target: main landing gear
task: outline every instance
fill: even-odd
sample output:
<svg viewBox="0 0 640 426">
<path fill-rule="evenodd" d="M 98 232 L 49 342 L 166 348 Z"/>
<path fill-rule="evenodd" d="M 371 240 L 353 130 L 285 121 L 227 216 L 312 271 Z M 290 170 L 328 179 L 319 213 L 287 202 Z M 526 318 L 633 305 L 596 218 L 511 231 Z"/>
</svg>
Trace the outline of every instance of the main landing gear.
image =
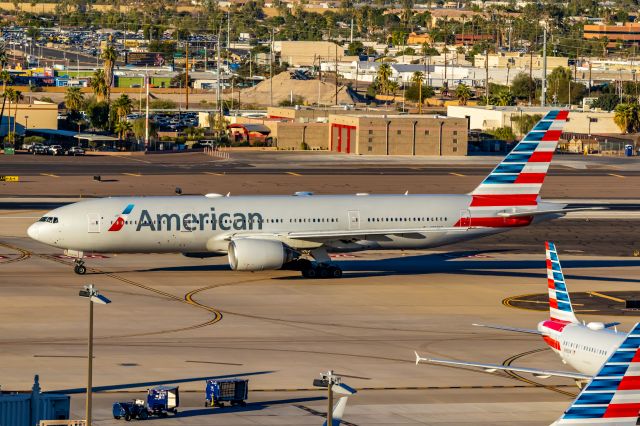
<svg viewBox="0 0 640 426">
<path fill-rule="evenodd" d="M 313 257 L 314 261 L 306 259 L 300 259 L 299 262 L 301 272 L 303 277 L 308 278 L 342 278 L 342 269 L 333 263 L 325 248 L 310 250 L 309 255 Z"/>
<path fill-rule="evenodd" d="M 80 258 L 76 258 L 74 262 L 74 272 L 77 274 L 82 275 L 86 274 L 86 267 L 84 266 L 85 262 Z"/>
</svg>

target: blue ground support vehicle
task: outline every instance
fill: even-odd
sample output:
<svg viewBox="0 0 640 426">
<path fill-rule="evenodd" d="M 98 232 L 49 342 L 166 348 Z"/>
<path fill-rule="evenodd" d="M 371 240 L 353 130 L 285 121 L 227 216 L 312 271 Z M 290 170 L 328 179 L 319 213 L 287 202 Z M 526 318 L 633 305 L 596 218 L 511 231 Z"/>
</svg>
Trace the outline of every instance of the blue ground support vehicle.
<svg viewBox="0 0 640 426">
<path fill-rule="evenodd" d="M 116 419 L 124 418 L 127 422 L 133 419 L 146 420 L 149 416 L 144 400 L 135 400 L 130 402 L 114 402 L 112 409 L 113 417 Z"/>
<path fill-rule="evenodd" d="M 179 386 L 158 386 L 148 390 L 147 402 L 147 406 L 149 413 L 159 416 L 166 416 L 170 412 L 174 414 L 174 415 L 178 413 L 179 399 Z"/>
<path fill-rule="evenodd" d="M 225 380 L 207 380 L 206 385 L 206 399 L 205 406 L 210 407 L 223 407 L 225 402 L 229 402 L 233 406 L 238 405 L 245 406 L 246 404 L 245 400 L 248 398 L 248 380 L 242 379 L 227 379 Z"/>
</svg>

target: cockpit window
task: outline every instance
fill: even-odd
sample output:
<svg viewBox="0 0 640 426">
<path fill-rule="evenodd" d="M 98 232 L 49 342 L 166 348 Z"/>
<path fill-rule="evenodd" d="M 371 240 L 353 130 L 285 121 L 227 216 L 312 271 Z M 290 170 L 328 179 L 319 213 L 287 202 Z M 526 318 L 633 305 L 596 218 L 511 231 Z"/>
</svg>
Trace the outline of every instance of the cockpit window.
<svg viewBox="0 0 640 426">
<path fill-rule="evenodd" d="M 39 219 L 39 222 L 57 223 L 58 223 L 58 218 L 56 217 L 50 217 L 44 216 Z"/>
</svg>

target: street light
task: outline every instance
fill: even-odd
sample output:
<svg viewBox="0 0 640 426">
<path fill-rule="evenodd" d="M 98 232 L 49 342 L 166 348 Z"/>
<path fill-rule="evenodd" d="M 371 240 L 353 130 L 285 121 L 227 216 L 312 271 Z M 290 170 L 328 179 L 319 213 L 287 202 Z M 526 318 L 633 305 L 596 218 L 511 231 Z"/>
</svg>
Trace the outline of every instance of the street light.
<svg viewBox="0 0 640 426">
<path fill-rule="evenodd" d="M 26 136 L 28 127 L 28 120 L 29 116 L 27 115 L 25 115 L 25 125 L 24 136 Z"/>
<path fill-rule="evenodd" d="M 79 291 L 79 296 L 82 297 L 88 298 L 89 302 L 89 323 L 88 346 L 87 382 L 86 413 L 86 426 L 91 426 L 92 418 L 92 372 L 93 350 L 93 303 L 105 304 L 112 303 L 109 299 L 99 293 L 92 283 L 84 286 L 84 289 Z"/>
<path fill-rule="evenodd" d="M 328 401 L 327 420 L 325 424 L 328 426 L 334 426 L 333 405 L 333 393 L 336 392 L 345 395 L 352 395 L 356 393 L 356 390 L 342 383 L 342 376 L 337 375 L 332 369 L 328 371 L 320 374 L 321 378 L 319 379 L 314 379 L 313 386 L 327 388 L 328 394 Z M 349 376 L 344 377 L 350 377 L 359 378 L 361 377 Z M 365 377 L 360 379 L 366 379 Z"/>
</svg>

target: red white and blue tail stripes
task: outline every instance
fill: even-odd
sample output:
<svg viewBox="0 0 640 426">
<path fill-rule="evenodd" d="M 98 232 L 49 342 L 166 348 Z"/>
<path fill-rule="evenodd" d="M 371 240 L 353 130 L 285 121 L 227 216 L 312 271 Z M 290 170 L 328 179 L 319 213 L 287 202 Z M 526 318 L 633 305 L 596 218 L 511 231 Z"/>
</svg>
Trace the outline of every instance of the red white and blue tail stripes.
<svg viewBox="0 0 640 426">
<path fill-rule="evenodd" d="M 574 313 L 565 281 L 555 244 L 551 242 L 545 242 L 546 254 L 546 264 L 550 312 L 550 317 L 551 321 L 571 323 L 579 323 Z"/>
<path fill-rule="evenodd" d="M 479 208 L 511 206 L 536 206 L 539 193 L 568 116 L 568 111 L 561 111 L 555 110 L 549 112 L 516 146 L 505 158 L 484 180 L 471 194 L 472 196 L 471 208 Z"/>
<path fill-rule="evenodd" d="M 604 425 L 629 426 L 637 424 L 640 411 L 640 323 L 635 325 L 623 342 L 604 364 L 598 373 L 583 390 L 558 421 L 553 424 L 557 425 Z"/>
<path fill-rule="evenodd" d="M 134 204 L 128 204 L 123 211 L 113 223 L 109 229 L 107 230 L 111 232 L 115 232 L 120 231 L 123 227 L 128 216 L 134 208 Z"/>
</svg>

